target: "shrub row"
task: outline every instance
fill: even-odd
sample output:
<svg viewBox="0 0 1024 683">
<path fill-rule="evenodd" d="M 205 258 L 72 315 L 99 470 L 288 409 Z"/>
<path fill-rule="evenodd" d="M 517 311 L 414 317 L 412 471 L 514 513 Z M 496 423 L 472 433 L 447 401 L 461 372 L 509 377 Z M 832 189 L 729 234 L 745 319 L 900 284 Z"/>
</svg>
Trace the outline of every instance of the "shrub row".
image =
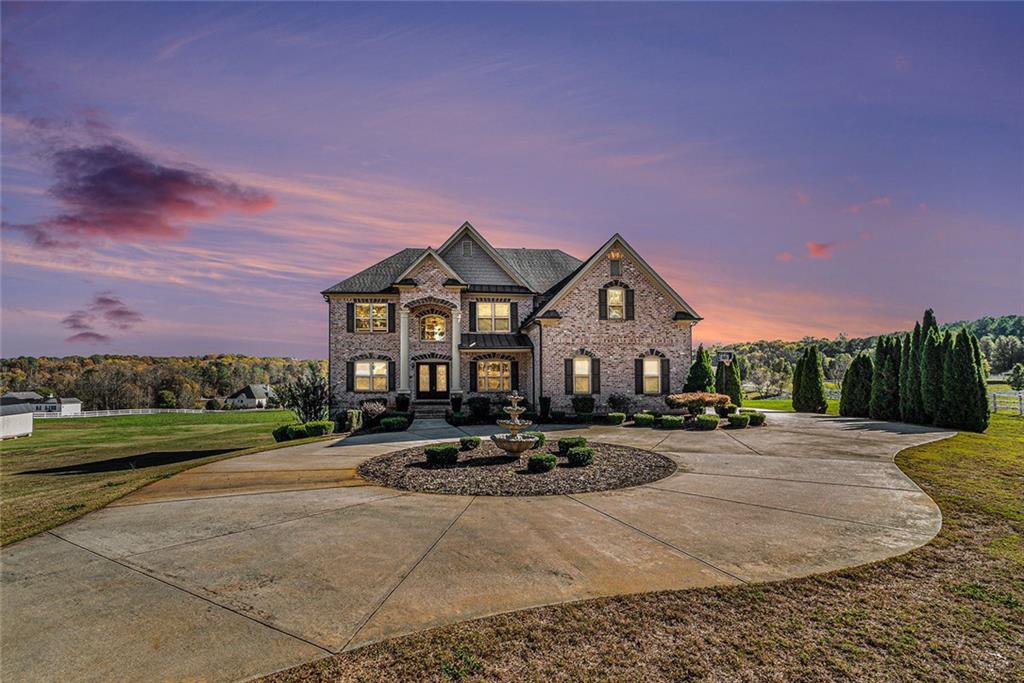
<svg viewBox="0 0 1024 683">
<path fill-rule="evenodd" d="M 274 429 L 272 435 L 276 442 L 280 442 L 318 436 L 322 436 L 333 432 L 334 428 L 334 423 L 328 419 L 321 421 L 314 421 L 301 424 L 296 424 L 284 425 Z"/>
</svg>

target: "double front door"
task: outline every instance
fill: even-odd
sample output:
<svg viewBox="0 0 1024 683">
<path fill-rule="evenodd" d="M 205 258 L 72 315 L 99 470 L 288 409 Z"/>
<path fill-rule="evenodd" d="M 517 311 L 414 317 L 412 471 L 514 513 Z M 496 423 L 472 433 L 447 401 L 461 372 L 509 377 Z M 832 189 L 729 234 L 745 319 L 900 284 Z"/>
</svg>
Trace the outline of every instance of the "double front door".
<svg viewBox="0 0 1024 683">
<path fill-rule="evenodd" d="M 417 399 L 447 399 L 449 395 L 448 370 L 448 362 L 417 362 Z"/>
</svg>

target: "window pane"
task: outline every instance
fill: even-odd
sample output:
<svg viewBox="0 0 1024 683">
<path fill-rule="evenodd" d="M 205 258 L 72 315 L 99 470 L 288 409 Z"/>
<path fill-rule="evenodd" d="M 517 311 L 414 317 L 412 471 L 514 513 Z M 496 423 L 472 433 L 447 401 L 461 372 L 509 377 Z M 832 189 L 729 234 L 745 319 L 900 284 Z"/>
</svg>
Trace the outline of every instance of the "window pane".
<svg viewBox="0 0 1024 683">
<path fill-rule="evenodd" d="M 436 391 L 447 391 L 447 367 L 444 365 L 436 365 Z"/>
<path fill-rule="evenodd" d="M 382 375 L 386 377 L 387 373 L 387 361 L 373 361 L 373 374 L 376 376 Z"/>
<path fill-rule="evenodd" d="M 574 389 L 575 393 L 590 393 L 590 378 L 586 376 L 579 376 L 575 378 L 575 382 Z"/>
<path fill-rule="evenodd" d="M 660 393 L 660 378 L 648 376 L 644 378 L 644 393 Z"/>
<path fill-rule="evenodd" d="M 496 318 L 500 317 L 505 318 L 509 317 L 509 312 L 510 308 L 508 303 L 494 303 L 494 314 Z"/>
<path fill-rule="evenodd" d="M 574 361 L 574 373 L 577 375 L 589 375 L 590 371 L 590 357 L 577 357 Z"/>
<path fill-rule="evenodd" d="M 369 318 L 370 314 L 370 304 L 355 304 L 355 314 L 357 318 L 361 317 L 365 318 Z"/>
<path fill-rule="evenodd" d="M 609 319 L 623 319 L 624 317 L 623 307 L 620 305 L 608 305 L 608 315 Z"/>
<path fill-rule="evenodd" d="M 482 302 L 477 304 L 477 312 L 478 318 L 488 318 L 492 317 L 492 305 L 489 303 L 484 303 Z"/>
<path fill-rule="evenodd" d="M 371 364 L 367 361 L 355 362 L 355 374 L 357 375 L 368 376 L 370 373 Z"/>
<path fill-rule="evenodd" d="M 656 357 L 646 357 L 643 364 L 644 370 L 644 374 L 647 375 L 660 376 L 660 358 Z"/>
<path fill-rule="evenodd" d="M 373 376 L 373 387 L 374 391 L 387 391 L 387 377 Z"/>
<path fill-rule="evenodd" d="M 387 304 L 372 304 L 372 314 L 374 318 L 380 318 L 386 320 L 387 316 Z"/>
<path fill-rule="evenodd" d="M 509 318 L 496 318 L 494 322 L 495 323 L 494 327 L 495 331 L 509 331 Z"/>
<path fill-rule="evenodd" d="M 491 318 L 479 318 L 477 324 L 477 330 L 481 332 L 488 332 L 492 331 L 492 322 Z"/>
<path fill-rule="evenodd" d="M 607 300 L 609 305 L 621 305 L 624 300 L 624 290 L 620 288 L 609 288 L 607 291 Z"/>
<path fill-rule="evenodd" d="M 368 391 L 370 388 L 370 381 L 369 377 L 362 376 L 356 377 L 355 384 L 355 391 Z"/>
<path fill-rule="evenodd" d="M 422 328 L 422 334 L 421 338 L 425 341 L 443 341 L 445 337 L 445 319 L 439 316 L 428 316 L 423 319 Z"/>
<path fill-rule="evenodd" d="M 425 364 L 420 364 L 418 371 L 418 391 L 429 391 L 429 366 Z"/>
</svg>

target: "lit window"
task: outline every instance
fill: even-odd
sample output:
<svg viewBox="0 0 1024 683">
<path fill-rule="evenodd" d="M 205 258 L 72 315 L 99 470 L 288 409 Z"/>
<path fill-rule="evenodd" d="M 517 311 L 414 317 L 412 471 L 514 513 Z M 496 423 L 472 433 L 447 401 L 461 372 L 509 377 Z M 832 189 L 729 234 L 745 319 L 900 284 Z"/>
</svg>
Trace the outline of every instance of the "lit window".
<svg viewBox="0 0 1024 683">
<path fill-rule="evenodd" d="M 510 331 L 510 303 L 499 303 L 479 302 L 477 305 L 477 331 L 482 332 L 506 332 Z"/>
<path fill-rule="evenodd" d="M 355 331 L 360 333 L 379 332 L 388 332 L 388 304 L 384 303 L 377 304 L 361 303 L 355 304 Z"/>
<path fill-rule="evenodd" d="M 577 356 L 573 362 L 573 381 L 574 393 L 579 394 L 587 394 L 591 393 L 591 359 L 587 356 Z"/>
<path fill-rule="evenodd" d="M 648 356 L 643 359 L 643 389 L 645 394 L 661 394 L 661 365 L 660 358 L 655 356 Z"/>
<path fill-rule="evenodd" d="M 477 390 L 481 392 L 508 392 L 511 388 L 511 361 L 479 361 L 477 365 Z"/>
<path fill-rule="evenodd" d="M 444 317 L 436 315 L 429 315 L 422 318 L 421 325 L 421 340 L 426 341 L 444 341 L 446 332 L 445 328 L 446 322 Z"/>
<path fill-rule="evenodd" d="M 388 361 L 373 360 L 371 361 L 356 361 L 355 366 L 355 391 L 370 392 L 386 392 L 388 388 Z"/>
<path fill-rule="evenodd" d="M 612 287 L 607 289 L 607 314 L 609 319 L 625 319 L 625 290 L 620 287 Z"/>
</svg>

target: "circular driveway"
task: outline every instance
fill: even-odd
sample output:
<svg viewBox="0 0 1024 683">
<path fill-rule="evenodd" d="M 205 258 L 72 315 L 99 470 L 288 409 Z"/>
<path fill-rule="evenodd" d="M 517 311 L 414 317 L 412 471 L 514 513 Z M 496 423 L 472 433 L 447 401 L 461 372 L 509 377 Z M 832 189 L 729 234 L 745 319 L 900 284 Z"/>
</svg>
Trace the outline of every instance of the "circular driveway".
<svg viewBox="0 0 1024 683">
<path fill-rule="evenodd" d="M 545 604 L 626 593 L 780 580 L 856 565 L 903 553 L 929 541 L 942 526 L 938 507 L 892 463 L 898 450 L 953 434 L 931 428 L 822 416 L 771 414 L 768 427 L 712 432 L 664 431 L 618 427 L 550 429 L 559 436 L 581 433 L 591 440 L 636 446 L 667 455 L 680 465 L 674 475 L 644 486 L 598 493 L 519 498 L 417 494 L 371 486 L 354 471 L 368 457 L 408 447 L 416 439 L 450 438 L 463 432 L 429 421 L 417 421 L 412 433 L 361 437 L 269 451 L 206 465 L 149 486 L 107 508 L 2 550 L 2 679 L 7 680 L 139 680 L 168 679 L 239 680 L 386 638 L 457 621 Z M 466 427 L 468 433 L 489 433 L 490 429 Z"/>
</svg>

